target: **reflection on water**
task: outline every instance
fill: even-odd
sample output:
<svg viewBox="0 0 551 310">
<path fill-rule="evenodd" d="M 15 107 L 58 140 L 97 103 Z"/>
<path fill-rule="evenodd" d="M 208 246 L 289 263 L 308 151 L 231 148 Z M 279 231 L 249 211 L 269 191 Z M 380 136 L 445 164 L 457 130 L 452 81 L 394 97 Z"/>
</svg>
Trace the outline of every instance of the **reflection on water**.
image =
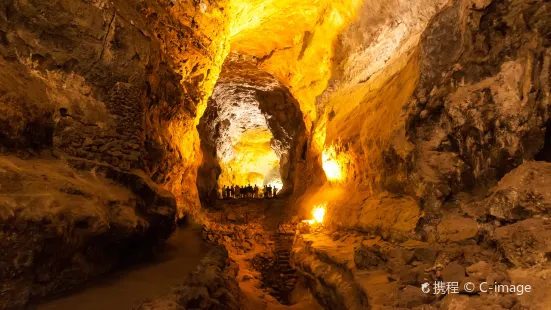
<svg viewBox="0 0 551 310">
<path fill-rule="evenodd" d="M 168 293 L 171 287 L 181 284 L 187 274 L 195 269 L 206 252 L 206 248 L 201 239 L 199 229 L 182 228 L 175 231 L 163 248 L 162 254 L 153 262 L 137 265 L 129 269 L 105 276 L 104 278 L 89 284 L 81 290 L 74 292 L 68 296 L 42 303 L 33 308 L 40 310 L 85 310 L 112 309 L 123 310 L 130 309 L 144 299 L 151 298 Z"/>
</svg>

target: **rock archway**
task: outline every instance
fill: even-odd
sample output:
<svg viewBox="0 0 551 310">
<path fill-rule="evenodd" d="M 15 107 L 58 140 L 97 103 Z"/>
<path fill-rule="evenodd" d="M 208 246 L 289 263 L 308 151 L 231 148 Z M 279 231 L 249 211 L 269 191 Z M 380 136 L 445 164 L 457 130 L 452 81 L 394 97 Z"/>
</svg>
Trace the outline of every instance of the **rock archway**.
<svg viewBox="0 0 551 310">
<path fill-rule="evenodd" d="M 200 169 L 202 173 L 197 178 L 202 197 L 212 196 L 216 189 L 234 184 L 241 186 L 251 184 L 261 186 L 270 184 L 279 188 L 283 193 L 292 194 L 295 190 L 295 175 L 304 161 L 302 149 L 307 143 L 305 126 L 299 104 L 286 87 L 269 74 L 258 69 L 251 57 L 232 54 L 226 61 L 198 128 L 202 141 L 203 163 Z"/>
</svg>

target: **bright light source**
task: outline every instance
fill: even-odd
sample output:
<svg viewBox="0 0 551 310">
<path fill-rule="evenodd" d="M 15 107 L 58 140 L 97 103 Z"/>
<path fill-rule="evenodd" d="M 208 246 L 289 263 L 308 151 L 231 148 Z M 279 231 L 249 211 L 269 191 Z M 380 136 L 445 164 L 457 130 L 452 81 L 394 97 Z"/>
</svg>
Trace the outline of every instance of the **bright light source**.
<svg viewBox="0 0 551 310">
<path fill-rule="evenodd" d="M 279 189 L 280 191 L 283 187 L 283 184 L 281 180 L 273 180 L 271 181 L 267 184 L 267 185 L 273 188 L 274 188 L 274 187 Z"/>
<path fill-rule="evenodd" d="M 315 206 L 312 212 L 313 216 L 315 221 L 321 224 L 323 221 L 326 209 L 326 204 L 321 205 Z"/>
<path fill-rule="evenodd" d="M 324 150 L 322 154 L 322 166 L 327 178 L 331 181 L 340 181 L 344 179 L 344 173 L 343 175 L 344 168 L 344 163 L 345 165 L 348 161 L 345 155 L 341 153 L 337 153 L 334 146 L 332 144 L 329 148 Z"/>
<path fill-rule="evenodd" d="M 301 221 L 310 225 L 316 224 L 317 223 L 322 224 L 324 219 L 324 216 L 326 212 L 326 208 L 327 204 L 325 204 L 315 205 L 312 211 L 312 216 L 313 214 L 314 219 L 309 220 L 305 220 Z"/>
</svg>

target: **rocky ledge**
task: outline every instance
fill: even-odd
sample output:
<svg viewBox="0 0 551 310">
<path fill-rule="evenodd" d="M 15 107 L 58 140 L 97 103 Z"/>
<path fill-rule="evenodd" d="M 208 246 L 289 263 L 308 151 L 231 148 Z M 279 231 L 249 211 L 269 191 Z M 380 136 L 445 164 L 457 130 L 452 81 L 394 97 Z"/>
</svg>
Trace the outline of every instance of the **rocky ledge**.
<svg viewBox="0 0 551 310">
<path fill-rule="evenodd" d="M 0 309 L 21 309 L 31 300 L 70 290 L 92 278 L 109 271 L 120 265 L 140 258 L 147 254 L 156 243 L 168 237 L 174 229 L 176 210 L 176 202 L 172 194 L 155 185 L 146 177 L 136 172 L 123 172 L 111 167 L 98 165 L 91 162 L 85 164 L 91 169 L 79 170 L 72 168 L 77 162 L 62 162 L 56 159 L 34 159 L 24 160 L 3 155 L 0 159 L 0 265 Z"/>
<path fill-rule="evenodd" d="M 320 232 L 316 233 L 297 235 L 292 254 L 293 267 L 305 278 L 309 288 L 313 291 L 319 301 L 327 309 L 464 309 L 547 309 L 549 299 L 544 292 L 549 290 L 550 286 L 546 279 L 551 275 L 547 269 L 534 267 L 527 269 L 510 268 L 499 260 L 499 255 L 474 244 L 451 246 L 444 246 L 419 242 L 409 242 L 401 244 L 390 244 L 377 238 L 369 239 L 359 234 L 349 233 L 337 239 L 333 235 Z M 484 293 L 478 289 L 472 292 L 466 292 L 463 288 L 468 281 L 479 287 L 482 282 L 503 284 L 508 286 L 529 285 L 533 288 L 532 294 L 500 293 Z M 459 283 L 457 292 L 449 294 L 434 294 L 434 282 Z M 421 289 L 423 283 L 430 283 L 430 293 L 424 293 Z"/>
<path fill-rule="evenodd" d="M 484 197 L 466 202 L 457 201 L 447 205 L 441 221 L 434 228 L 434 238 L 398 242 L 383 239 L 379 236 L 358 231 L 331 231 L 321 227 L 314 229 L 299 225 L 291 254 L 292 265 L 306 280 L 310 288 L 326 309 L 469 309 L 527 309 L 536 310 L 551 309 L 551 297 L 547 294 L 551 289 L 550 278 L 551 250 L 550 241 L 551 221 L 550 217 L 551 164 L 543 162 L 526 162 L 508 174 Z M 435 283 L 458 283 L 457 290 L 444 294 L 433 287 Z M 510 290 L 483 292 L 482 282 L 507 286 Z M 530 292 L 519 292 L 519 285 L 532 287 Z M 473 283 L 475 289 L 471 291 L 465 290 L 465 283 Z M 426 294 L 420 289 L 426 282 L 431 290 Z"/>
</svg>

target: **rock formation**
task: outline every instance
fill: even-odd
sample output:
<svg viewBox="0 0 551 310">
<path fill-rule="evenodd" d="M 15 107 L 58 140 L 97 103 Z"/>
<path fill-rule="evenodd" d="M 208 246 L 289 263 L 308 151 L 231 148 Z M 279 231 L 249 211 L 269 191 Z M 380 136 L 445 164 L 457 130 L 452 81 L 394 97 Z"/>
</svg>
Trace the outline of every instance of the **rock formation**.
<svg viewBox="0 0 551 310">
<path fill-rule="evenodd" d="M 142 309 L 241 306 L 238 295 L 257 305 L 266 305 L 255 284 L 282 303 L 291 303 L 293 291 L 304 285 L 326 309 L 434 309 L 550 309 L 549 288 L 551 177 L 551 2 L 544 0 L 327 0 L 307 1 L 285 0 L 5 0 L 0 3 L 0 246 L 0 309 L 22 308 L 30 301 L 68 291 L 141 257 L 170 235 L 179 219 L 191 219 L 205 226 L 205 242 L 223 244 L 230 255 L 216 245 L 194 275 L 165 300 L 142 303 Z M 436 281 L 464 283 L 497 282 L 507 285 L 532 284 L 533 295 L 485 294 L 479 291 L 443 295 L 422 293 L 421 284 Z M 279 185 L 281 199 L 240 203 L 220 202 L 222 185 Z M 314 205 L 325 207 L 324 227 L 306 225 Z M 287 231 L 297 231 L 292 243 Z M 242 279 L 258 271 L 257 278 Z M 280 269 L 281 279 L 271 277 Z"/>
</svg>

